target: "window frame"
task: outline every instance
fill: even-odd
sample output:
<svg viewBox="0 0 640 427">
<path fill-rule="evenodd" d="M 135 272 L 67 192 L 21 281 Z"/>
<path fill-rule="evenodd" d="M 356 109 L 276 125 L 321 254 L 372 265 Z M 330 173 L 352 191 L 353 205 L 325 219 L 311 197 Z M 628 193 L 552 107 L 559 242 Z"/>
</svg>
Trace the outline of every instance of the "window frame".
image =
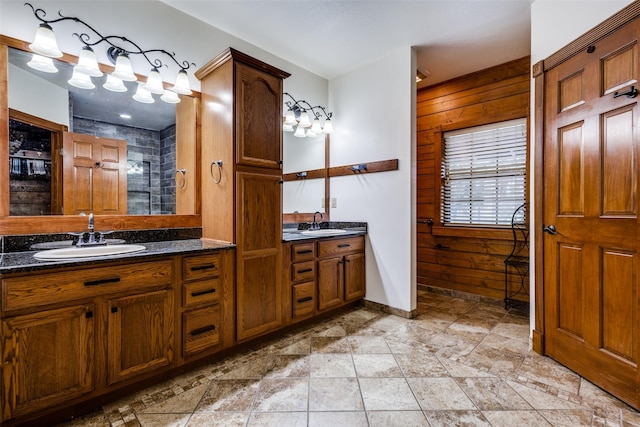
<svg viewBox="0 0 640 427">
<path fill-rule="evenodd" d="M 526 170 L 527 182 L 525 188 L 525 202 L 529 203 L 531 181 L 530 168 L 530 139 L 531 135 L 530 118 L 528 114 L 524 117 L 505 117 L 497 121 L 485 122 L 459 123 L 454 126 L 449 125 L 439 126 L 434 130 L 434 136 L 437 142 L 434 157 L 435 179 L 435 209 L 433 223 L 431 230 L 432 235 L 437 236 L 483 238 L 489 238 L 500 240 L 512 240 L 512 233 L 510 225 L 500 225 L 456 224 L 445 225 L 442 221 L 442 207 L 443 202 L 441 197 L 443 184 L 441 177 L 441 173 L 444 143 L 444 132 L 455 131 L 510 121 L 518 119 L 525 119 L 527 132 L 526 139 Z"/>
</svg>

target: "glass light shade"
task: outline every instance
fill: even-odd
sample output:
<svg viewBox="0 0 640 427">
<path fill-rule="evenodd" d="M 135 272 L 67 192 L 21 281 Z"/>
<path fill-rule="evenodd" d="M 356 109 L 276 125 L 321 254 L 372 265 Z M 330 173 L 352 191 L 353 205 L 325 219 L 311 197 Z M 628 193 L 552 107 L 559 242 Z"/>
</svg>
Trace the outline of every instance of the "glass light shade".
<svg viewBox="0 0 640 427">
<path fill-rule="evenodd" d="M 172 103 L 175 104 L 180 102 L 181 101 L 177 93 L 167 89 L 161 97 L 161 100 L 168 103 Z"/>
<path fill-rule="evenodd" d="M 96 56 L 93 50 L 90 46 L 84 46 L 81 51 L 79 57 L 78 64 L 75 66 L 78 70 L 92 77 L 100 77 L 104 74 L 100 71 Z"/>
<path fill-rule="evenodd" d="M 133 99 L 139 102 L 144 103 L 150 104 L 155 102 L 150 92 L 146 89 L 142 83 L 138 83 L 138 87 L 136 92 L 133 96 Z"/>
<path fill-rule="evenodd" d="M 327 119 L 324 124 L 324 126 L 322 130 L 325 134 L 330 134 L 334 132 L 334 129 L 332 123 L 329 119 Z"/>
<path fill-rule="evenodd" d="M 37 30 L 35 38 L 33 43 L 29 45 L 30 50 L 41 55 L 54 58 L 59 58 L 63 56 L 63 53 L 58 49 L 56 38 L 51 27 L 45 23 L 42 23 Z"/>
<path fill-rule="evenodd" d="M 305 127 L 304 129 L 302 126 L 298 125 L 298 126 L 294 134 L 294 136 L 302 138 L 306 137 Z"/>
<path fill-rule="evenodd" d="M 71 79 L 67 80 L 69 84 L 75 87 L 83 89 L 93 89 L 96 87 L 91 80 L 90 76 L 81 72 L 74 67 Z"/>
<path fill-rule="evenodd" d="M 286 123 L 284 123 L 283 126 L 283 131 L 286 132 L 294 132 L 294 130 L 293 126 Z"/>
<path fill-rule="evenodd" d="M 126 86 L 124 85 L 122 80 L 112 75 L 107 75 L 107 79 L 105 83 L 103 84 L 103 88 L 115 92 L 126 92 L 127 90 Z"/>
<path fill-rule="evenodd" d="M 58 70 L 53 63 L 53 60 L 49 57 L 45 57 L 34 53 L 31 60 L 26 64 L 30 67 L 36 70 L 49 73 L 57 73 Z"/>
<path fill-rule="evenodd" d="M 165 91 L 163 85 L 162 78 L 157 68 L 153 67 L 151 70 L 147 78 L 145 85 L 145 89 L 154 94 L 162 95 Z"/>
<path fill-rule="evenodd" d="M 290 108 L 287 112 L 285 116 L 285 124 L 287 125 L 294 126 L 297 124 L 297 120 L 296 120 L 294 111 Z"/>
<path fill-rule="evenodd" d="M 304 111 L 300 114 L 299 121 L 299 126 L 302 127 L 306 128 L 311 126 L 312 125 L 308 114 L 306 111 Z"/>
<path fill-rule="evenodd" d="M 320 122 L 320 120 L 316 117 L 313 121 L 310 131 L 314 134 L 316 135 L 322 132 L 322 128 Z"/>
<path fill-rule="evenodd" d="M 137 79 L 133 72 L 131 62 L 126 54 L 119 54 L 116 59 L 115 69 L 112 74 L 113 76 L 118 78 L 124 81 L 136 81 Z"/>
<path fill-rule="evenodd" d="M 177 75 L 175 84 L 172 89 L 172 91 L 178 94 L 187 95 L 191 95 L 192 93 L 190 86 L 188 74 L 185 70 L 180 70 Z"/>
</svg>

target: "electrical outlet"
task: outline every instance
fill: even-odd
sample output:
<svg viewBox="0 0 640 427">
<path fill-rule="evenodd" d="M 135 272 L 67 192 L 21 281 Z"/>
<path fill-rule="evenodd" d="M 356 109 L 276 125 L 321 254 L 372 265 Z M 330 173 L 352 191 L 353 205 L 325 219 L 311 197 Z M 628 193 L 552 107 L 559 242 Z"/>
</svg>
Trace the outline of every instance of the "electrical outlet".
<svg viewBox="0 0 640 427">
<path fill-rule="evenodd" d="M 327 207 L 325 205 L 325 198 L 322 198 L 321 201 L 321 207 L 323 208 Z"/>
<path fill-rule="evenodd" d="M 337 208 L 337 198 L 331 198 L 331 208 Z"/>
</svg>

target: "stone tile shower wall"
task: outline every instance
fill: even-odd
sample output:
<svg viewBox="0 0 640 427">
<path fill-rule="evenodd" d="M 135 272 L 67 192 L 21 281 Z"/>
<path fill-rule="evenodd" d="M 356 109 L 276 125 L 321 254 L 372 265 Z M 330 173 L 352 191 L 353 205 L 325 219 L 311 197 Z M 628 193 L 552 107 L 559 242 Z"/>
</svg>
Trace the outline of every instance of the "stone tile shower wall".
<svg viewBox="0 0 640 427">
<path fill-rule="evenodd" d="M 73 116 L 73 132 L 93 135 L 106 138 L 122 139 L 127 141 L 127 157 L 129 165 L 127 179 L 128 214 L 153 214 L 174 213 L 175 209 L 175 184 L 173 180 L 169 181 L 162 178 L 170 174 L 162 169 L 175 169 L 175 142 L 171 148 L 174 152 L 171 156 L 169 145 L 175 141 L 175 124 L 162 131 L 155 131 L 97 121 Z M 173 201 L 169 199 L 162 200 L 163 188 L 168 185 L 165 192 L 174 194 Z"/>
<path fill-rule="evenodd" d="M 160 147 L 161 151 L 160 168 L 161 175 L 160 180 L 160 189 L 161 209 L 163 214 L 175 214 L 176 198 L 175 178 L 176 172 L 176 126 L 173 125 L 168 127 L 160 132 Z"/>
</svg>

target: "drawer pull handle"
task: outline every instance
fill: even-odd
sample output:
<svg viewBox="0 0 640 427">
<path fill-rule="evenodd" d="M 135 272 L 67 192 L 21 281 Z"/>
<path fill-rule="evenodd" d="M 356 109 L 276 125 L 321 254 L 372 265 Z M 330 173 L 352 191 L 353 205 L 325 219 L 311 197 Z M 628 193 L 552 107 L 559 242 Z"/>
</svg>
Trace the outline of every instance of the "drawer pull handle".
<svg viewBox="0 0 640 427">
<path fill-rule="evenodd" d="M 191 336 L 195 336 L 199 335 L 212 331 L 216 329 L 215 325 L 209 325 L 194 330 L 190 332 Z"/>
<path fill-rule="evenodd" d="M 296 254 L 306 254 L 311 253 L 314 251 L 310 249 L 308 250 L 302 250 L 296 251 Z"/>
<path fill-rule="evenodd" d="M 301 303 L 305 302 L 310 301 L 313 299 L 312 296 L 306 296 L 308 297 L 304 297 L 297 300 L 297 303 Z"/>
<path fill-rule="evenodd" d="M 120 278 L 118 277 L 113 277 L 115 278 L 99 279 L 100 280 L 86 281 L 84 282 L 84 286 L 94 286 L 104 284 L 115 283 L 120 282 Z"/>
<path fill-rule="evenodd" d="M 298 271 L 298 273 L 305 273 L 313 271 L 313 269 L 311 268 L 306 268 L 308 269 L 303 269 Z"/>
<path fill-rule="evenodd" d="M 201 291 L 197 291 L 191 292 L 191 296 L 194 297 L 217 292 L 215 288 L 211 288 L 213 289 L 209 289 Z"/>
<path fill-rule="evenodd" d="M 337 246 L 339 247 L 337 248 L 343 248 L 352 246 L 349 244 L 341 244 Z"/>
<path fill-rule="evenodd" d="M 88 319 L 93 317 L 93 313 L 92 311 L 88 311 L 85 313 L 85 317 Z"/>
<path fill-rule="evenodd" d="M 216 265 L 212 263 L 213 264 L 206 264 L 204 265 L 191 267 L 191 271 L 207 270 L 208 269 L 216 268 Z"/>
</svg>

